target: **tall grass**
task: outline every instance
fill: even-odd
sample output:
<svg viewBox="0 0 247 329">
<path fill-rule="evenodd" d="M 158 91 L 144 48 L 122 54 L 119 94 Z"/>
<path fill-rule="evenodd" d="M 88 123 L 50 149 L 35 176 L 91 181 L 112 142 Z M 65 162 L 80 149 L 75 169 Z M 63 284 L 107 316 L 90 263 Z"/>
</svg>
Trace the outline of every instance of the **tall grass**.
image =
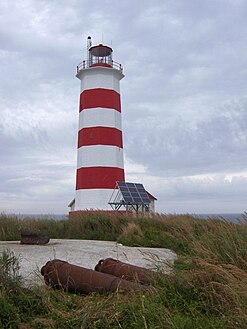
<svg viewBox="0 0 247 329">
<path fill-rule="evenodd" d="M 123 216 L 112 215 L 101 213 L 96 213 L 94 214 L 85 214 L 80 217 L 67 220 L 62 220 L 58 221 L 51 219 L 33 219 L 28 217 L 23 219 L 20 219 L 15 216 L 9 216 L 4 214 L 0 214 L 0 240 L 5 241 L 9 241 L 20 240 L 20 235 L 22 230 L 29 231 L 34 231 L 43 235 L 48 235 L 50 238 L 79 239 L 115 240 L 120 235 L 122 228 L 128 220 Z"/>
<path fill-rule="evenodd" d="M 247 317 L 247 225 L 245 221 L 235 224 L 222 220 L 211 219 L 205 220 L 200 220 L 187 215 L 158 215 L 153 218 L 132 218 L 121 216 L 101 214 L 92 214 L 69 220 L 60 221 L 44 220 L 19 220 L 13 217 L 0 216 L 1 239 L 15 240 L 21 229 L 30 229 L 38 231 L 55 238 L 115 240 L 129 246 L 142 246 L 170 248 L 177 253 L 178 258 L 175 263 L 172 275 L 155 278 L 153 285 L 156 291 L 152 293 L 130 293 L 126 294 L 118 293 L 101 295 L 79 296 L 49 289 L 37 288 L 26 291 L 24 288 L 6 289 L 1 288 L 0 301 L 1 316 L 5 319 L 14 322 L 7 328 L 14 328 L 18 326 L 22 328 L 142 328 L 160 328 L 195 329 L 206 328 L 231 329 L 235 328 L 246 329 Z M 13 278 L 11 267 L 18 269 L 11 254 L 2 254 L 2 261 L 9 265 L 3 268 L 6 275 L 0 277 L 0 281 L 5 282 Z M 3 283 L 0 287 L 9 286 Z M 14 311 L 12 321 L 10 316 Z"/>
</svg>

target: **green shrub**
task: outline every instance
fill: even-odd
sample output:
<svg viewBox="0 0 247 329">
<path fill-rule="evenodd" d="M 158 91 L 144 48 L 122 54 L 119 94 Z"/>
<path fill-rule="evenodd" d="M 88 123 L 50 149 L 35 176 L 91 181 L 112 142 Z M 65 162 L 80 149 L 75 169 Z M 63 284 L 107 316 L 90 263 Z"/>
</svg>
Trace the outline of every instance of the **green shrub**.
<svg viewBox="0 0 247 329">
<path fill-rule="evenodd" d="M 9 302 L 6 298 L 1 295 L 0 296 L 0 328 L 9 329 L 13 329 L 18 328 L 18 325 L 20 321 L 16 307 Z"/>
<path fill-rule="evenodd" d="M 2 295 L 11 293 L 15 293 L 20 288 L 21 282 L 21 278 L 19 274 L 19 258 L 15 256 L 15 254 L 11 251 L 7 249 L 8 250 L 3 250 L 0 255 L 0 292 Z"/>
</svg>

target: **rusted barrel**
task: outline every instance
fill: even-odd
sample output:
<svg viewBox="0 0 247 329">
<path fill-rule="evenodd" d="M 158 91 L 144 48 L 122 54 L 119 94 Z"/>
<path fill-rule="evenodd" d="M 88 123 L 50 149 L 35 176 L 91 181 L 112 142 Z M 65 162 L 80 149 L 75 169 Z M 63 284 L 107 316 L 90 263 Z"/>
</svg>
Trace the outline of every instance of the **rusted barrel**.
<svg viewBox="0 0 247 329">
<path fill-rule="evenodd" d="M 147 269 L 142 267 L 137 266 L 122 262 L 118 260 L 110 258 L 106 258 L 108 259 L 103 259 L 99 261 L 99 263 L 95 266 L 95 270 L 99 272 L 110 274 L 124 279 L 139 282 L 145 284 L 150 284 L 152 280 L 153 277 L 158 275 L 158 273 Z"/>
<path fill-rule="evenodd" d="M 130 282 L 108 274 L 97 272 L 93 270 L 70 264 L 70 263 L 57 259 L 48 262 L 41 268 L 41 273 L 44 277 L 45 283 L 55 288 L 65 290 L 69 292 L 87 294 L 93 292 L 110 292 L 118 290 L 128 291 L 132 290 L 147 291 L 147 288 L 132 282 Z"/>
<path fill-rule="evenodd" d="M 40 235 L 35 232 L 31 231 L 21 231 L 21 238 L 20 242 L 21 244 L 38 245 L 43 245 L 48 243 L 50 239 L 48 238 L 50 237 L 42 236 Z"/>
</svg>

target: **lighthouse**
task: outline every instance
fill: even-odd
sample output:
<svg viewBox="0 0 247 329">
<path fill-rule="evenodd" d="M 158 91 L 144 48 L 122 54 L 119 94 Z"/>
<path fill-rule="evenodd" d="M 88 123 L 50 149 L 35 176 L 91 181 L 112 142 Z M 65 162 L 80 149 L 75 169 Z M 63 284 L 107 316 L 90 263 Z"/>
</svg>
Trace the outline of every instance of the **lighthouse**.
<svg viewBox="0 0 247 329">
<path fill-rule="evenodd" d="M 116 186 L 116 181 L 124 182 L 125 178 L 124 173 L 123 148 L 122 134 L 121 113 L 120 81 L 124 76 L 121 64 L 115 62 L 112 55 L 113 51 L 111 47 L 101 44 L 92 46 L 91 37 L 87 38 L 87 59 L 77 66 L 77 72 L 76 76 L 80 81 L 79 121 L 78 130 L 77 157 L 76 184 L 76 191 L 74 203 L 71 207 L 71 211 L 96 210 L 110 210 L 109 201 Z"/>
</svg>

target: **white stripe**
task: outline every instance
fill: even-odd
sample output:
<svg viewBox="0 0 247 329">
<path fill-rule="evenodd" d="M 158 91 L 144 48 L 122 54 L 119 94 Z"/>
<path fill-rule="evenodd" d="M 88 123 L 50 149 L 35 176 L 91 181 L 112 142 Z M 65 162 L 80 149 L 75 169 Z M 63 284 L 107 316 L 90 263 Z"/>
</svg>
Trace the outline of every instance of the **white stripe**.
<svg viewBox="0 0 247 329">
<path fill-rule="evenodd" d="M 81 190 L 76 190 L 75 203 L 75 210 L 112 210 L 112 209 L 108 203 L 109 202 L 111 197 L 114 190 L 112 189 L 83 189 Z"/>
<path fill-rule="evenodd" d="M 79 115 L 79 130 L 83 128 L 100 126 L 105 127 L 109 127 L 116 128 L 120 130 L 122 130 L 121 119 L 121 113 L 113 109 L 99 108 L 94 108 L 90 109 L 86 109 L 80 112 Z"/>
<path fill-rule="evenodd" d="M 123 149 L 115 146 L 101 145 L 94 145 L 92 146 L 84 146 L 79 148 L 77 154 L 77 168 L 86 167 L 102 166 L 111 167 L 124 168 L 123 159 Z"/>
<path fill-rule="evenodd" d="M 92 68 L 79 71 L 79 73 L 77 76 L 81 81 L 81 92 L 85 90 L 97 88 L 111 89 L 116 91 L 116 92 L 120 93 L 120 86 L 119 82 L 122 78 L 123 76 L 120 71 L 112 69 L 102 68 L 103 67 L 98 67 L 96 68 Z"/>
</svg>

